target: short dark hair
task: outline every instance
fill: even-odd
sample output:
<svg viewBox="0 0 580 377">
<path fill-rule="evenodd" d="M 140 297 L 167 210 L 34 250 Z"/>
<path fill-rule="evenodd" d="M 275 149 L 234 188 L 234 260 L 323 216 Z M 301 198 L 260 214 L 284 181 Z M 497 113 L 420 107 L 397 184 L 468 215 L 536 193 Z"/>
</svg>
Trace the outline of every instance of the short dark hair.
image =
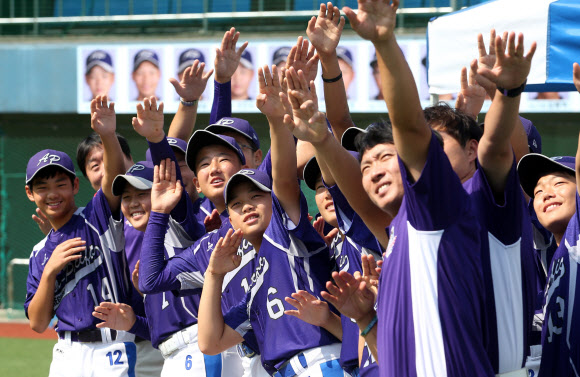
<svg viewBox="0 0 580 377">
<path fill-rule="evenodd" d="M 33 179 L 26 184 L 32 192 L 33 188 L 33 184 L 39 180 L 48 179 L 55 177 L 59 172 L 67 175 L 70 180 L 72 185 L 74 186 L 74 181 L 76 176 L 67 171 L 61 167 L 56 165 L 50 165 L 37 172 Z"/>
<path fill-rule="evenodd" d="M 367 127 L 366 132 L 361 132 L 356 136 L 354 141 L 356 150 L 359 154 L 359 160 L 362 160 L 363 153 L 379 144 L 394 144 L 394 140 L 393 135 L 391 121 L 380 119 Z"/>
<path fill-rule="evenodd" d="M 97 146 L 102 146 L 102 141 L 100 136 L 95 132 L 93 132 L 79 143 L 77 147 L 76 159 L 79 168 L 84 176 L 87 178 L 85 164 L 86 166 L 86 159 L 88 155 L 93 148 Z M 128 159 L 132 159 L 130 148 L 127 139 L 118 133 L 116 133 L 119 142 L 123 153 Z"/>
<path fill-rule="evenodd" d="M 483 134 L 483 130 L 481 128 L 473 118 L 460 110 L 450 107 L 446 102 L 440 102 L 437 104 L 424 109 L 424 114 L 428 125 L 435 130 L 446 132 L 455 139 L 462 147 L 466 146 L 468 141 L 473 139 L 479 142 Z"/>
</svg>

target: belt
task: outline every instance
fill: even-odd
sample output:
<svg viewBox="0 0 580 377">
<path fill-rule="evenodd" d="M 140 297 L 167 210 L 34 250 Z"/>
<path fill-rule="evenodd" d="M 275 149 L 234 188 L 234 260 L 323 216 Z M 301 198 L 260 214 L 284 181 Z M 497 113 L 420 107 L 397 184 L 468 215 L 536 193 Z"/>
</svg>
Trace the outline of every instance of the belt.
<svg viewBox="0 0 580 377">
<path fill-rule="evenodd" d="M 164 358 L 169 356 L 176 351 L 180 349 L 184 348 L 189 344 L 197 342 L 197 323 L 187 328 L 174 333 L 164 341 L 160 343 L 158 347 Z"/>
<path fill-rule="evenodd" d="M 273 374 L 273 377 L 290 377 L 295 376 L 303 371 L 296 371 L 292 365 L 292 360 L 296 360 L 299 362 L 303 369 L 306 369 L 308 366 L 304 353 L 300 353 L 296 355 L 289 360 L 284 363 L 278 370 L 278 371 Z"/>
<path fill-rule="evenodd" d="M 100 329 L 91 329 L 93 330 L 74 331 L 70 331 L 71 338 L 70 336 L 71 341 L 85 343 L 95 343 L 103 341 Z M 117 331 L 112 329 L 110 331 L 111 336 L 111 340 L 116 341 Z M 67 331 L 59 331 L 58 334 L 60 339 L 65 339 Z"/>
<path fill-rule="evenodd" d="M 257 353 L 244 342 L 243 342 L 237 345 L 237 351 L 240 357 L 242 357 L 253 358 L 256 354 Z"/>
<path fill-rule="evenodd" d="M 517 370 L 503 373 L 495 375 L 498 377 L 527 377 L 528 375 L 526 368 L 522 368 Z"/>
</svg>

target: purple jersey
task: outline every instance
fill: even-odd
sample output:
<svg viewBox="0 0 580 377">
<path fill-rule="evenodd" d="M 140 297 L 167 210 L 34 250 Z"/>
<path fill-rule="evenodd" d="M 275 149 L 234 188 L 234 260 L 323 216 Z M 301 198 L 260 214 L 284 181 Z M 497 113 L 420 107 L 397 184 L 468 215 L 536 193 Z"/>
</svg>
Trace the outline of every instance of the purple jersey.
<svg viewBox="0 0 580 377">
<path fill-rule="evenodd" d="M 125 251 L 128 263 L 130 274 L 134 271 L 136 264 L 140 257 L 141 245 L 144 233 L 140 231 L 135 229 L 127 219 L 123 217 L 124 228 L 125 242 Z"/>
<path fill-rule="evenodd" d="M 427 160 L 420 177 L 416 182 L 411 183 L 403 161 L 398 159 L 405 194 L 398 213 L 389 227 L 390 235 L 379 284 L 378 309 L 378 335 L 377 344 L 381 376 L 493 376 L 494 374 L 483 344 L 482 313 L 484 309 L 484 287 L 481 267 L 479 226 L 468 197 L 434 134 L 430 142 Z"/>
<path fill-rule="evenodd" d="M 67 240 L 78 237 L 86 242 L 86 250 L 81 252 L 81 258 L 66 265 L 56 278 L 53 308 L 59 320 L 57 325 L 58 331 L 79 331 L 96 328 L 96 324 L 102 322 L 91 314 L 96 306 L 102 301 L 132 303 L 132 286 L 130 282 L 128 268 L 124 250 L 123 222 L 114 219 L 105 195 L 99 190 L 85 208 L 78 209 L 69 221 L 57 231 L 53 229 L 43 241 L 35 246 L 31 255 L 27 285 L 27 294 L 24 307 L 28 316 L 28 307 L 37 290 L 46 263 L 57 246 Z"/>
<path fill-rule="evenodd" d="M 553 257 L 549 270 L 549 279 L 546 287 L 544 315 L 544 325 L 542 331 L 542 357 L 539 375 L 543 377 L 548 376 L 578 376 L 580 371 L 580 301 L 575 300 L 576 288 L 580 287 L 580 282 L 578 271 L 580 260 L 579 240 L 580 236 L 580 198 L 576 192 L 576 211 L 569 223 L 563 238 Z"/>
<path fill-rule="evenodd" d="M 463 184 L 470 197 L 476 217 L 480 220 L 481 257 L 486 295 L 484 326 L 487 352 L 495 373 L 505 373 L 523 368 L 529 350 L 529 342 L 536 299 L 536 288 L 537 280 L 533 249 L 531 221 L 516 170 L 515 158 L 506 181 L 501 203 L 497 203 L 482 168 L 478 168 L 473 177 Z"/>
<path fill-rule="evenodd" d="M 244 299 L 229 311 L 224 318 L 226 324 L 246 338 L 248 330 L 252 329 L 258 342 L 262 364 L 267 371 L 272 373 L 285 362 L 301 351 L 339 342 L 332 335 L 322 328 L 311 325 L 295 317 L 284 315 L 284 310 L 293 308 L 284 304 L 284 298 L 299 290 L 304 290 L 316 296 L 324 289 L 331 273 L 330 256 L 327 246 L 308 220 L 306 198 L 301 194 L 300 200 L 301 216 L 298 224 L 294 225 L 284 211 L 276 196 L 272 192 L 272 214 L 271 221 L 263 236 L 263 241 L 257 257 L 257 266 L 251 277 L 249 290 Z"/>
<path fill-rule="evenodd" d="M 381 254 L 360 246 L 350 235 L 357 234 L 359 240 L 364 240 L 376 249 L 378 244 L 375 238 L 370 231 L 354 211 L 336 184 L 335 186 L 327 187 L 333 199 L 336 214 L 339 226 L 339 230 L 344 234 L 344 239 L 339 239 L 339 243 L 332 243 L 331 247 L 334 251 L 335 260 L 339 271 L 346 271 L 352 275 L 357 271 L 362 272 L 361 255 L 373 255 L 376 261 L 383 259 Z M 359 366 L 358 353 L 359 328 L 355 321 L 342 315 L 341 316 L 343 339 L 340 358 L 340 366 L 349 373 Z M 370 358 L 370 353 L 365 346 L 366 352 L 361 361 L 360 373 L 369 368 L 369 375 L 378 374 L 378 365 L 374 359 Z"/>
</svg>

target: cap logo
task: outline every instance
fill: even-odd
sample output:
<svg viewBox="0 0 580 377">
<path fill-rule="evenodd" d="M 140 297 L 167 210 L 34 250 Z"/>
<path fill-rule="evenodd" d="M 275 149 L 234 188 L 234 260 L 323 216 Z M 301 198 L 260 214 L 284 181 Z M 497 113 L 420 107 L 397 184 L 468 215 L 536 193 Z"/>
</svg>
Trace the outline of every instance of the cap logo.
<svg viewBox="0 0 580 377">
<path fill-rule="evenodd" d="M 198 51 L 194 50 L 188 50 L 184 55 L 185 58 L 196 59 L 200 57 L 200 53 Z"/>
<path fill-rule="evenodd" d="M 105 59 L 107 55 L 104 52 L 100 51 L 95 51 L 90 55 L 90 59 L 99 59 L 97 60 Z"/>
<path fill-rule="evenodd" d="M 37 166 L 41 164 L 42 162 L 47 163 L 52 163 L 60 160 L 60 156 L 48 153 L 38 160 Z"/>
<path fill-rule="evenodd" d="M 178 143 L 176 139 L 168 139 L 168 144 L 173 145 L 177 144 Z"/>
<path fill-rule="evenodd" d="M 145 166 L 140 164 L 134 164 L 128 171 L 128 173 L 132 173 L 136 171 L 140 171 L 145 169 Z"/>
<path fill-rule="evenodd" d="M 555 161 L 561 160 L 563 157 L 561 156 L 557 156 L 559 157 L 553 157 L 552 160 Z"/>
<path fill-rule="evenodd" d="M 142 58 L 152 58 L 154 57 L 154 53 L 151 51 L 144 50 L 139 53 L 139 57 Z"/>
<path fill-rule="evenodd" d="M 235 121 L 231 119 L 227 119 L 223 118 L 224 119 L 220 119 L 217 124 L 224 125 L 229 125 L 234 123 Z"/>
<path fill-rule="evenodd" d="M 532 141 L 533 146 L 537 148 L 537 143 L 535 139 L 533 139 L 533 143 Z"/>
<path fill-rule="evenodd" d="M 239 174 L 248 175 L 254 175 L 255 173 L 254 171 L 245 169 L 243 169 L 239 171 Z"/>
</svg>

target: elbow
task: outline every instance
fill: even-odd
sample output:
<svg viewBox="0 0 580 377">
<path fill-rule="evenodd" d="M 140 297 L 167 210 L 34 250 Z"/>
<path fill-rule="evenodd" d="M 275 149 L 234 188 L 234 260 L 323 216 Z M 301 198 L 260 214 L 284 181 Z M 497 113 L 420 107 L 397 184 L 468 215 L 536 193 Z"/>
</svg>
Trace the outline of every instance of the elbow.
<svg viewBox="0 0 580 377">
<path fill-rule="evenodd" d="M 146 279 L 140 277 L 139 280 L 139 291 L 143 294 L 152 294 L 157 293 L 154 289 L 154 285 L 152 284 Z"/>
<path fill-rule="evenodd" d="M 215 344 L 213 344 L 209 341 L 200 338 L 199 340 L 198 338 L 198 345 L 201 352 L 206 355 L 213 356 L 218 354 L 222 352 L 222 350 Z"/>
<path fill-rule="evenodd" d="M 35 321 L 31 320 L 30 323 L 30 328 L 35 332 L 40 334 L 44 332 L 48 327 L 48 324 L 40 323 L 37 322 L 39 321 Z"/>
</svg>

